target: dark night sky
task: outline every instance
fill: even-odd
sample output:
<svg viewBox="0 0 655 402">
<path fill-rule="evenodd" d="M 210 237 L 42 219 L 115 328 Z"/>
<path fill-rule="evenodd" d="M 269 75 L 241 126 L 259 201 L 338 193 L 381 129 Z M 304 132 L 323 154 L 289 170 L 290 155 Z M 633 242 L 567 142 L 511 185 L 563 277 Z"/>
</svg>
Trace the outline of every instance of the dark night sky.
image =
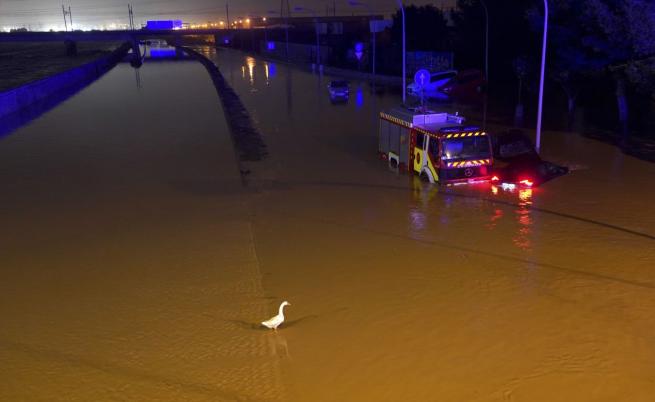
<svg viewBox="0 0 655 402">
<path fill-rule="evenodd" d="M 135 22 L 140 23 L 150 19 L 181 19 L 186 22 L 198 23 L 225 18 L 225 0 L 63 0 L 67 8 L 70 4 L 75 28 L 109 28 L 111 24 L 127 24 L 127 4 L 132 3 L 135 14 Z M 63 18 L 61 10 L 62 0 L 0 0 L 0 28 L 5 30 L 11 27 L 27 27 L 34 30 L 63 29 Z M 261 16 L 273 15 L 267 11 L 279 12 L 281 0 L 229 0 L 230 17 Z M 324 15 L 327 7 L 333 4 L 333 0 L 289 0 L 292 9 L 298 6 L 315 10 L 320 15 Z M 395 8 L 396 0 L 364 0 L 377 13 L 390 14 Z M 365 9 L 361 7 L 350 7 L 347 0 L 336 0 L 337 14 L 363 13 Z M 417 0 L 409 1 L 405 0 L 405 4 L 431 4 L 450 8 L 456 0 Z"/>
</svg>

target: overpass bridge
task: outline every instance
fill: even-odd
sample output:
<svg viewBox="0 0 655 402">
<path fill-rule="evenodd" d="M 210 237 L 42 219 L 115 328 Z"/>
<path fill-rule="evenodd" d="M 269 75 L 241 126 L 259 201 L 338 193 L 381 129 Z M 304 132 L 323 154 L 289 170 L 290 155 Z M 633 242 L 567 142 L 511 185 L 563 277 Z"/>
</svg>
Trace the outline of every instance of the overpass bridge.
<svg viewBox="0 0 655 402">
<path fill-rule="evenodd" d="M 75 42 L 82 41 L 120 41 L 154 39 L 179 38 L 186 36 L 197 36 L 204 35 L 219 36 L 229 33 L 249 32 L 251 29 L 217 29 L 191 29 L 169 30 L 150 30 L 146 29 L 138 30 L 118 30 L 76 31 L 62 32 L 64 31 L 50 32 L 20 32 L 0 33 L 0 42 L 52 42 L 70 40 Z M 269 27 L 266 29 L 276 29 L 276 27 Z"/>
<path fill-rule="evenodd" d="M 139 41 L 151 39 L 163 39 L 168 41 L 172 45 L 178 45 L 183 37 L 188 36 L 214 36 L 217 43 L 222 42 L 223 38 L 252 30 L 252 29 L 217 29 L 191 29 L 169 30 L 150 30 L 146 29 L 138 30 L 76 31 L 64 32 L 60 31 L 56 32 L 20 32 L 0 33 L 0 42 L 61 42 L 65 44 L 67 54 L 72 55 L 76 54 L 77 42 L 90 41 L 107 41 L 130 42 L 133 49 L 138 50 Z M 266 28 L 270 30 L 279 29 L 280 27 L 272 26 Z"/>
</svg>

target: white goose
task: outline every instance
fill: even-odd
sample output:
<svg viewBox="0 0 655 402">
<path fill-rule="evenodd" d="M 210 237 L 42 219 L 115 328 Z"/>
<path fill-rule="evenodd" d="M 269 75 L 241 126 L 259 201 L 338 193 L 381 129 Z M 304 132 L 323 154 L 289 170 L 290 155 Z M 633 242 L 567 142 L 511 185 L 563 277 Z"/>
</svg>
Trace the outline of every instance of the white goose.
<svg viewBox="0 0 655 402">
<path fill-rule="evenodd" d="M 285 318 L 283 311 L 284 307 L 291 304 L 286 301 L 283 301 L 279 307 L 279 314 L 273 317 L 268 320 L 262 322 L 261 324 L 266 327 L 272 329 L 276 330 L 278 326 L 282 324 L 284 322 Z"/>
</svg>

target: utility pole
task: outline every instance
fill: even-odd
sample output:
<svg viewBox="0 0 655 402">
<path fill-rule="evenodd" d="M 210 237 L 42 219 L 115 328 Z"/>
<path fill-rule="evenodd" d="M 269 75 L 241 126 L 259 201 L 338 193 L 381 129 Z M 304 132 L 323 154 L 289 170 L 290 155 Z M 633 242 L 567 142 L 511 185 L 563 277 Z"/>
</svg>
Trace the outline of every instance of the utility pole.
<svg viewBox="0 0 655 402">
<path fill-rule="evenodd" d="M 545 68 L 546 56 L 547 42 L 548 22 L 548 1 L 544 0 L 544 26 L 542 44 L 541 66 L 539 90 L 538 111 L 536 134 L 536 152 L 540 154 L 542 119 L 543 92 Z"/>
<path fill-rule="evenodd" d="M 227 0 L 226 2 L 226 16 L 227 26 L 229 30 L 230 28 L 229 9 L 229 6 Z"/>
<path fill-rule="evenodd" d="M 73 31 L 73 27 L 72 16 L 71 8 L 69 5 L 68 10 L 68 12 L 65 8 L 63 4 L 62 5 L 62 11 L 65 24 L 65 30 L 68 31 L 68 21 L 66 17 L 68 15 L 69 17 L 71 29 L 71 33 Z"/>
<path fill-rule="evenodd" d="M 486 129 L 487 117 L 489 78 L 488 49 L 489 51 L 489 15 L 487 6 L 485 0 L 479 0 L 484 10 L 485 14 L 485 29 L 484 38 L 485 42 L 484 53 L 485 74 L 486 86 L 484 93 L 483 125 L 483 129 Z"/>
<path fill-rule="evenodd" d="M 67 26 L 66 11 L 63 4 L 62 5 L 62 11 L 65 24 L 65 29 L 67 33 L 68 30 Z"/>
<path fill-rule="evenodd" d="M 290 16 L 290 6 L 288 0 L 281 0 L 280 7 L 280 16 L 283 20 L 285 25 L 285 30 L 286 54 L 287 62 L 289 59 L 289 34 L 288 30 L 289 22 L 288 20 Z M 286 7 L 286 13 L 284 12 Z"/>
<path fill-rule="evenodd" d="M 134 26 L 133 11 L 132 7 L 129 3 L 128 5 L 129 23 L 130 30 L 134 31 Z"/>
<path fill-rule="evenodd" d="M 487 6 L 485 0 L 480 0 L 484 10 L 485 14 L 485 53 L 484 57 L 485 63 L 485 78 L 487 82 L 488 87 L 489 77 L 488 60 L 489 38 L 489 15 Z"/>
<path fill-rule="evenodd" d="M 402 0 L 397 0 L 401 12 L 402 24 L 402 86 L 403 86 L 402 90 L 402 94 L 403 106 L 406 102 L 406 41 L 405 18 L 405 13 L 404 6 Z"/>
</svg>

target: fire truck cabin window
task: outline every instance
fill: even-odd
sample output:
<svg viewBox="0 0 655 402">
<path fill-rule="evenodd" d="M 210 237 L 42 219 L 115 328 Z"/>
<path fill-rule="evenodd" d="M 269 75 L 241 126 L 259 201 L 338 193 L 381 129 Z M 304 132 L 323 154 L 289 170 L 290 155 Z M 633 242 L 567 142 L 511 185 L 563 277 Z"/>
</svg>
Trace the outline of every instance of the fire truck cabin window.
<svg viewBox="0 0 655 402">
<path fill-rule="evenodd" d="M 424 149 L 425 135 L 421 133 L 417 133 L 416 140 L 416 147 L 420 149 Z"/>
<path fill-rule="evenodd" d="M 438 142 L 435 138 L 431 138 L 429 143 L 428 146 L 428 150 L 429 154 L 433 157 L 434 160 L 438 160 L 439 153 L 439 149 Z"/>
<path fill-rule="evenodd" d="M 442 158 L 445 160 L 464 159 L 471 158 L 486 158 L 490 157 L 490 151 L 487 137 L 483 136 L 477 137 L 455 138 L 442 141 L 443 145 Z"/>
</svg>

